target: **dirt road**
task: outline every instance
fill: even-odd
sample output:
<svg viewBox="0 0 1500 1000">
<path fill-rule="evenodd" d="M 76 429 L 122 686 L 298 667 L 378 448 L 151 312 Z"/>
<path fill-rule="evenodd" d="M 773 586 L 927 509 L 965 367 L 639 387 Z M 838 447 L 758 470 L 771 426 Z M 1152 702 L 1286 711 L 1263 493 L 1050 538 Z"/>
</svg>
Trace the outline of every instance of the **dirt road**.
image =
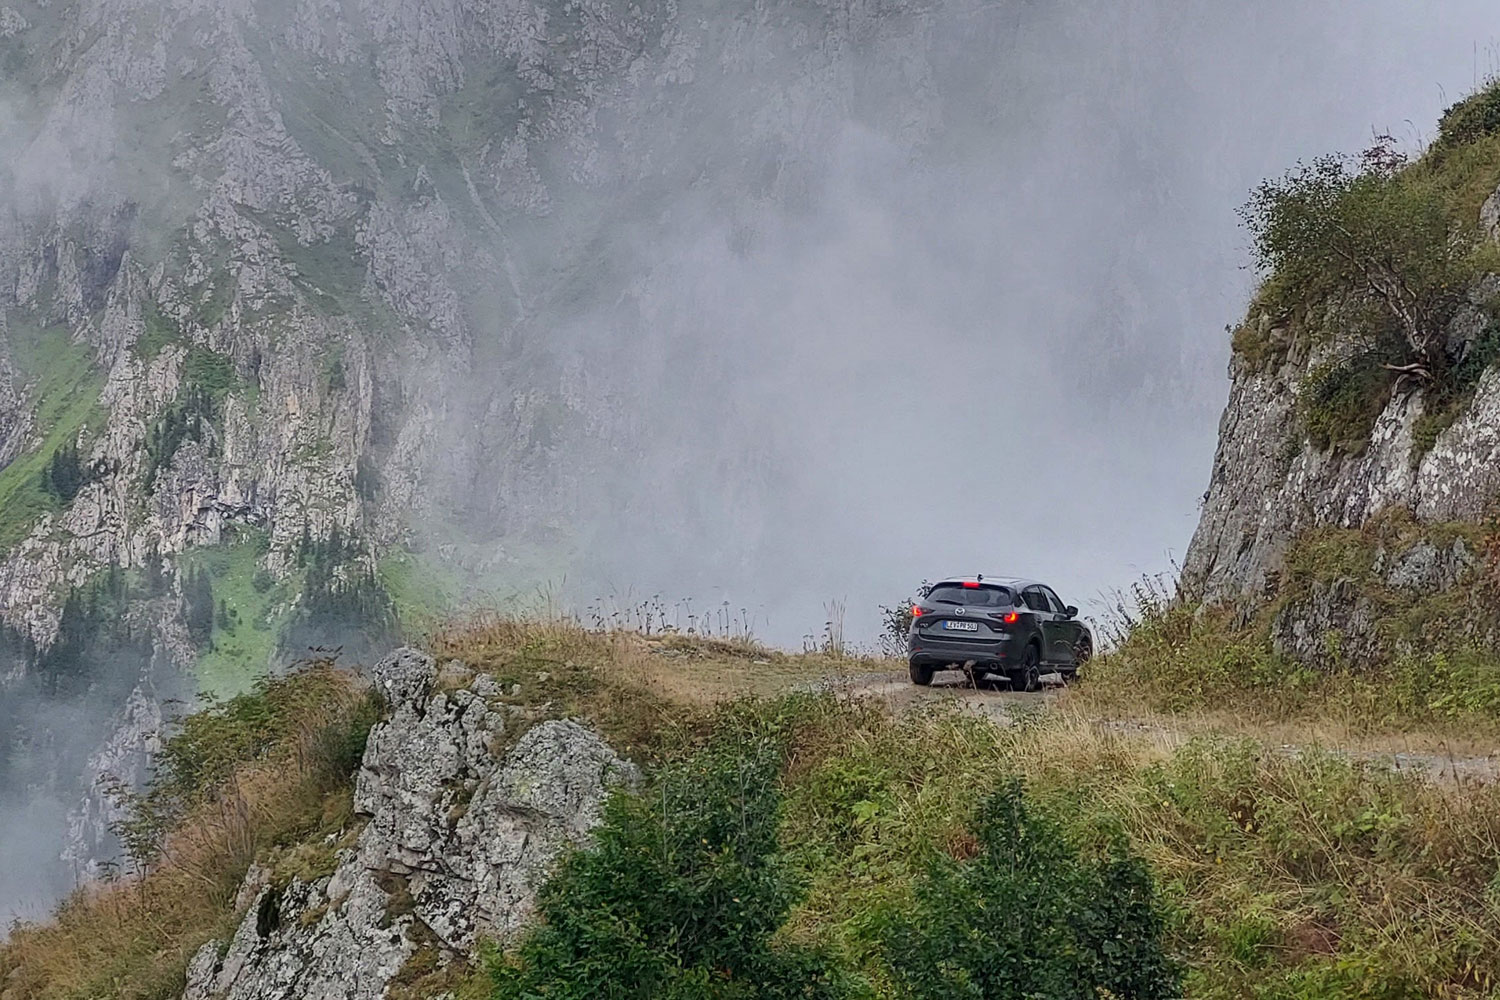
<svg viewBox="0 0 1500 1000">
<path fill-rule="evenodd" d="M 873 673 L 844 676 L 827 680 L 826 686 L 855 696 L 881 699 L 895 714 L 928 704 L 951 703 L 977 712 L 1003 726 L 1030 713 L 1058 709 L 1064 689 L 1057 674 L 1045 676 L 1043 692 L 1031 693 L 1009 691 L 1003 679 L 991 687 L 974 688 L 960 671 L 939 672 L 927 689 L 913 684 L 904 672 Z M 1384 740 L 1384 747 L 1319 747 L 1345 757 L 1438 781 L 1461 784 L 1500 782 L 1500 751 L 1488 754 L 1450 753 L 1440 746 L 1416 748 L 1400 745 L 1394 740 Z M 1185 744 L 1193 736 L 1216 731 L 1203 725 L 1185 725 L 1180 720 L 1161 718 L 1146 720 L 1101 718 L 1088 720 L 1099 727 L 1142 734 L 1169 749 Z M 1272 744 L 1277 751 L 1294 757 L 1311 748 L 1293 743 Z M 1230 735 L 1254 735 L 1237 731 Z"/>
</svg>

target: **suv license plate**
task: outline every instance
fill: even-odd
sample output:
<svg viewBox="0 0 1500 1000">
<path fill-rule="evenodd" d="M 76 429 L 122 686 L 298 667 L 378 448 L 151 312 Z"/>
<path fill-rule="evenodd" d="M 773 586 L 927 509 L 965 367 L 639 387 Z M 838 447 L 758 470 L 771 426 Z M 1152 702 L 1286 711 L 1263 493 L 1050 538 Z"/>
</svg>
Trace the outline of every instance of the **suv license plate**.
<svg viewBox="0 0 1500 1000">
<path fill-rule="evenodd" d="M 978 623 L 967 621 L 950 621 L 944 621 L 944 628 L 948 630 L 974 632 L 978 632 Z"/>
</svg>

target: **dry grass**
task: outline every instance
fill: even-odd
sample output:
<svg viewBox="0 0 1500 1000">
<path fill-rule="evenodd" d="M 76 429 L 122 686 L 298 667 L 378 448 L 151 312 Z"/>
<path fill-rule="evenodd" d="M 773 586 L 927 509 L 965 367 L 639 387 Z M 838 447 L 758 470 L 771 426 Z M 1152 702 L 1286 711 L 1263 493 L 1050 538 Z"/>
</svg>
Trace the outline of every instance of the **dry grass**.
<svg viewBox="0 0 1500 1000">
<path fill-rule="evenodd" d="M 232 904 L 250 862 L 318 833 L 342 830 L 352 821 L 347 774 L 329 773 L 324 757 L 327 735 L 347 727 L 367 696 L 351 675 L 321 668 L 280 682 L 303 688 L 286 737 L 257 760 L 245 762 L 193 803 L 144 875 L 82 889 L 65 901 L 49 924 L 19 926 L 0 950 L 0 996 L 7 1000 L 108 997 L 123 1000 L 156 1000 L 180 995 L 187 961 L 205 941 L 231 933 L 236 922 Z"/>
<path fill-rule="evenodd" d="M 429 636 L 428 647 L 440 662 L 457 658 L 469 668 L 495 677 L 507 692 L 507 702 L 541 717 L 575 716 L 589 719 L 625 754 L 642 754 L 648 759 L 674 741 L 663 734 L 679 730 L 685 739 L 705 724 L 713 707 L 739 698 L 761 698 L 820 685 L 831 677 L 850 676 L 888 666 L 880 661 L 815 653 L 791 654 L 772 649 L 747 638 L 722 639 L 671 633 L 648 636 L 628 630 L 593 631 L 565 618 L 518 618 L 501 614 L 480 614 L 440 627 Z"/>
<path fill-rule="evenodd" d="M 1352 662 L 1340 654 L 1340 638 L 1331 631 L 1313 669 L 1276 653 L 1270 637 L 1270 622 L 1280 605 L 1270 603 L 1255 620 L 1242 624 L 1227 607 L 1192 607 L 1175 600 L 1171 581 L 1145 581 L 1118 602 L 1117 621 L 1109 627 L 1112 648 L 1088 664 L 1084 684 L 1068 693 L 1066 705 L 1089 716 L 1135 722 L 1191 734 L 1215 731 L 1242 734 L 1270 743 L 1333 746 L 1364 753 L 1416 753 L 1460 757 L 1487 756 L 1500 740 L 1500 655 L 1471 641 L 1452 618 L 1478 617 L 1489 587 L 1465 586 L 1437 600 L 1435 608 L 1404 606 L 1418 621 L 1382 619 L 1382 627 L 1415 644 L 1413 651 L 1388 654 L 1376 663 Z M 1411 525 L 1389 518 L 1365 532 L 1326 531 L 1301 540 L 1290 555 L 1282 590 L 1307 585 L 1308 579 L 1357 580 L 1367 595 L 1375 591 L 1370 566 L 1380 545 L 1398 551 L 1409 544 Z M 1451 544 L 1454 526 L 1427 527 L 1439 545 Z"/>
</svg>

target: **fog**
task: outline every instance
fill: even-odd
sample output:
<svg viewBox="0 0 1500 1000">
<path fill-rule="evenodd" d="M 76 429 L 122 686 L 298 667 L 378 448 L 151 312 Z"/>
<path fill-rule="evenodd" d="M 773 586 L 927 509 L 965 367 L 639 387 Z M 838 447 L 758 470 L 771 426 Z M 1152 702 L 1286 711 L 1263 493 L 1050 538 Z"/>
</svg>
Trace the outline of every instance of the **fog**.
<svg viewBox="0 0 1500 1000">
<path fill-rule="evenodd" d="M 647 445 L 627 448 L 590 483 L 601 498 L 569 591 L 579 602 L 610 591 L 622 605 L 648 594 L 748 610 L 760 635 L 790 645 L 821 629 L 827 601 L 844 603 L 846 637 L 868 643 L 876 633 L 876 605 L 897 602 L 922 580 L 955 573 L 1038 576 L 1090 612 L 1141 575 L 1170 571 L 1192 534 L 1227 390 L 1228 326 L 1240 318 L 1254 281 L 1235 211 L 1257 180 L 1329 150 L 1361 150 L 1382 132 L 1417 152 L 1445 106 L 1475 87 L 1493 66 L 1494 10 L 1484 3 L 1385 3 L 935 4 L 918 27 L 810 67 L 773 38 L 755 70 L 696 77 L 668 126 L 626 125 L 623 143 L 698 169 L 665 211 L 629 219 L 627 185 L 600 224 L 615 252 L 606 269 L 627 274 L 584 316 L 534 318 L 600 397 L 635 415 Z M 795 119 L 767 193 L 736 189 L 765 129 L 757 105 Z"/>
</svg>

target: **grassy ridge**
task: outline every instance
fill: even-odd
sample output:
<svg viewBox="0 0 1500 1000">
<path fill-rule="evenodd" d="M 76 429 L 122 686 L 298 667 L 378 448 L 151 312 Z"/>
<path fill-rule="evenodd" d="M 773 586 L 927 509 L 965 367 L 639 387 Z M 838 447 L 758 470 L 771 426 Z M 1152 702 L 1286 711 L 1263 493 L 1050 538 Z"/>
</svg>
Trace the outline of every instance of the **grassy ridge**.
<svg viewBox="0 0 1500 1000">
<path fill-rule="evenodd" d="M 319 842 L 350 824 L 352 760 L 357 760 L 374 714 L 372 701 L 346 674 L 321 666 L 258 685 L 255 691 L 193 715 L 164 751 L 154 786 L 140 802 L 126 838 L 142 849 L 165 846 L 148 875 L 138 881 L 100 884 L 74 893 L 48 924 L 17 927 L 0 950 L 0 976 L 7 998 L 113 998 L 117 1000 L 168 1000 L 181 994 L 187 960 L 208 939 L 230 933 L 237 921 L 232 902 L 251 861 L 278 858 L 281 865 L 299 863 L 304 852 L 284 850 L 289 845 Z"/>
</svg>

